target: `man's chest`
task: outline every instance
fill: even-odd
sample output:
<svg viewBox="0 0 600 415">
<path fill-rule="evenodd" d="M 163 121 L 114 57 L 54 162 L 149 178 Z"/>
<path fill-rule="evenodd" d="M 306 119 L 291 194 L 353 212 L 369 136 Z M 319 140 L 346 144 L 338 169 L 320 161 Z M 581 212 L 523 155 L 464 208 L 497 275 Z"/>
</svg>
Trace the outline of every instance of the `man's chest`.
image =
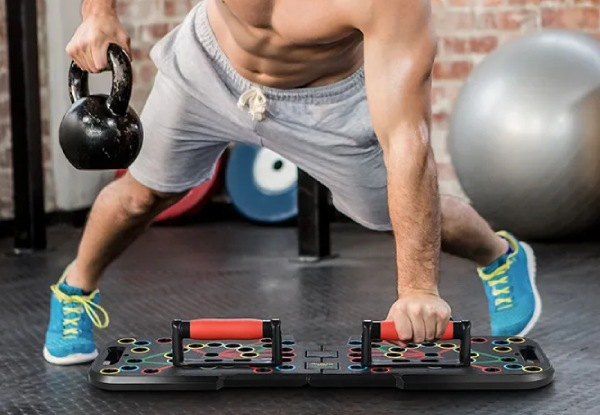
<svg viewBox="0 0 600 415">
<path fill-rule="evenodd" d="M 253 28 L 273 31 L 286 40 L 298 44 L 331 43 L 347 37 L 354 30 L 345 21 L 337 0 L 218 0 L 225 4 L 230 13 L 243 23 Z"/>
</svg>

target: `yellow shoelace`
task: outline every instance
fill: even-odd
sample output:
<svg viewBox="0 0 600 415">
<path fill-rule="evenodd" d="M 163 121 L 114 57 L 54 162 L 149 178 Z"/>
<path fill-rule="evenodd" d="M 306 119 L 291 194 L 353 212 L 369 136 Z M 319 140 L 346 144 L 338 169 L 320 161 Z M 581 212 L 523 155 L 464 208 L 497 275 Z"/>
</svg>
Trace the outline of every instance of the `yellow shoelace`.
<svg viewBox="0 0 600 415">
<path fill-rule="evenodd" d="M 511 295 L 510 288 L 507 286 L 503 288 L 497 288 L 498 285 L 504 284 L 508 284 L 508 276 L 506 273 L 514 261 L 511 257 L 506 262 L 506 263 L 499 267 L 493 272 L 489 274 L 485 274 L 480 269 L 479 274 L 481 279 L 487 282 L 488 286 L 492 288 L 492 294 L 495 298 L 494 303 L 498 311 L 513 307 L 512 297 L 506 297 L 498 298 L 498 296 L 502 294 L 507 295 Z"/>
<path fill-rule="evenodd" d="M 514 258 L 519 248 L 507 232 L 501 231 L 496 233 L 504 237 L 510 245 L 513 251 L 512 255 L 509 255 L 505 263 L 489 274 L 484 273 L 481 267 L 478 271 L 480 278 L 487 283 L 492 290 L 492 294 L 495 298 L 494 303 L 498 311 L 501 311 L 513 307 L 513 301 L 509 285 L 503 288 L 497 288 L 498 285 L 508 284 L 508 277 L 507 273 L 512 264 L 515 260 Z M 498 298 L 499 295 L 508 295 L 509 297 Z"/>
<path fill-rule="evenodd" d="M 80 295 L 69 295 L 62 292 L 57 285 L 51 285 L 51 289 L 61 303 L 68 303 L 63 306 L 63 312 L 66 314 L 81 314 L 85 311 L 94 325 L 99 328 L 106 328 L 109 323 L 109 315 L 101 306 L 91 301 L 97 293 L 97 290 L 86 296 Z M 64 327 L 63 332 L 64 336 L 74 335 L 78 334 L 77 326 L 81 318 L 82 317 L 65 318 L 63 322 Z M 101 316 L 105 318 L 103 323 Z"/>
</svg>

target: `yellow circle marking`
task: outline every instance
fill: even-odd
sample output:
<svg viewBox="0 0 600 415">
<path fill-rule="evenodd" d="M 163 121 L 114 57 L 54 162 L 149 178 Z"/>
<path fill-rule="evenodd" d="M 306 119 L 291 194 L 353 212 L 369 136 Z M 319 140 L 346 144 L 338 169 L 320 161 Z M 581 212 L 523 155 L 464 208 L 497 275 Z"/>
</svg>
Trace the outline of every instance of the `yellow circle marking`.
<svg viewBox="0 0 600 415">
<path fill-rule="evenodd" d="M 137 341 L 135 338 L 122 338 L 118 340 L 119 345 L 120 344 L 131 344 Z"/>
<path fill-rule="evenodd" d="M 541 367 L 537 366 L 526 366 L 521 369 L 524 371 L 530 373 L 538 373 L 543 371 L 543 369 Z"/>
<path fill-rule="evenodd" d="M 385 357 L 392 359 L 400 358 L 403 357 L 403 353 L 399 352 L 387 352 L 386 354 L 385 352 Z M 394 354 L 392 355 L 390 357 L 390 354 Z"/>
<path fill-rule="evenodd" d="M 240 354 L 240 357 L 245 358 L 254 358 L 259 356 L 259 354 L 255 352 L 244 352 Z"/>
<path fill-rule="evenodd" d="M 148 347 L 135 347 L 131 349 L 131 352 L 139 354 L 147 353 L 151 349 Z"/>
<path fill-rule="evenodd" d="M 448 343 L 441 343 L 437 345 L 437 346 L 442 349 L 456 349 L 457 345 L 456 344 Z"/>
<path fill-rule="evenodd" d="M 190 349 L 200 349 L 205 347 L 205 345 L 200 343 L 192 343 L 186 346 L 186 347 Z M 193 346 L 195 347 L 192 347 Z"/>
<path fill-rule="evenodd" d="M 511 347 L 503 346 L 497 346 L 493 348 L 494 351 L 500 353 L 507 353 L 512 351 L 512 349 Z"/>
<path fill-rule="evenodd" d="M 116 368 L 104 368 L 100 370 L 100 372 L 101 374 L 110 375 L 118 374 L 120 371 L 120 369 Z"/>
<path fill-rule="evenodd" d="M 516 344 L 520 344 L 525 342 L 526 341 L 524 338 L 520 337 L 510 337 L 506 339 L 511 343 Z"/>
</svg>

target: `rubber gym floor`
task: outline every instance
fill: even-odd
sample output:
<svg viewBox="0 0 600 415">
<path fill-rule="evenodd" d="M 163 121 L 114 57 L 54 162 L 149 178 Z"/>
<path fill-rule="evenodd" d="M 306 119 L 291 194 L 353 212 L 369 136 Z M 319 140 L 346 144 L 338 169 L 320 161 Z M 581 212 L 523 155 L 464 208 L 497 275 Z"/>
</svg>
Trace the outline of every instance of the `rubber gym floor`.
<svg viewBox="0 0 600 415">
<path fill-rule="evenodd" d="M 600 295 L 600 243 L 556 244 L 533 244 L 538 256 L 538 281 L 545 308 L 540 321 L 529 337 L 539 342 L 556 369 L 555 382 L 544 388 L 530 391 L 460 392 L 413 392 L 390 389 L 225 389 L 215 392 L 109 392 L 97 389 L 87 382 L 87 366 L 58 367 L 45 363 L 41 353 L 48 312 L 49 289 L 75 252 L 81 229 L 58 225 L 49 229 L 49 250 L 24 257 L 11 256 L 11 239 L 0 240 L 0 311 L 0 414 L 84 413 L 231 414 L 349 413 L 386 414 L 394 413 L 459 414 L 599 414 L 600 398 L 596 390 L 600 384 L 598 302 Z M 218 222 L 176 227 L 153 227 L 109 269 L 102 284 L 103 304 L 111 316 L 109 328 L 95 332 L 99 347 L 118 337 L 167 333 L 172 318 L 231 317 L 281 318 L 284 333 L 294 335 L 296 339 L 330 344 L 345 342 L 348 336 L 359 333 L 361 319 L 383 319 L 394 296 L 395 279 L 392 240 L 386 235 L 370 232 L 350 223 L 335 223 L 332 228 L 332 249 L 340 257 L 314 264 L 299 264 L 293 261 L 297 249 L 295 227 L 263 227 L 241 222 Z M 471 263 L 445 255 L 442 260 L 441 291 L 453 309 L 453 317 L 472 320 L 474 336 L 489 334 L 483 288 Z"/>
</svg>

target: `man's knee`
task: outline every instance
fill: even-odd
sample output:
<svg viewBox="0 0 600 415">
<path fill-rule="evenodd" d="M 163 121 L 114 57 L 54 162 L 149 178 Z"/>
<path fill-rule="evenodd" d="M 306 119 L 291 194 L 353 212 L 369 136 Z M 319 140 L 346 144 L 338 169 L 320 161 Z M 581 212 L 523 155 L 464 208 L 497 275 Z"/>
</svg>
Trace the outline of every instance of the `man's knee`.
<svg viewBox="0 0 600 415">
<path fill-rule="evenodd" d="M 456 196 L 445 195 L 441 195 L 440 199 L 441 203 L 441 208 L 442 218 L 449 218 L 462 215 L 460 213 L 472 208 L 466 200 Z"/>
<path fill-rule="evenodd" d="M 453 196 L 443 195 L 440 199 L 441 203 L 442 231 L 442 235 L 443 239 L 450 237 L 458 232 L 462 232 L 464 226 L 464 221 L 469 217 L 469 213 L 472 209 L 471 205 L 466 200 Z"/>
<path fill-rule="evenodd" d="M 140 183 L 128 173 L 123 176 L 104 189 L 105 197 L 114 198 L 114 202 L 118 203 L 127 216 L 142 216 L 152 213 L 158 213 L 179 201 L 187 192 L 170 193 L 160 192 L 147 187 Z"/>
</svg>

